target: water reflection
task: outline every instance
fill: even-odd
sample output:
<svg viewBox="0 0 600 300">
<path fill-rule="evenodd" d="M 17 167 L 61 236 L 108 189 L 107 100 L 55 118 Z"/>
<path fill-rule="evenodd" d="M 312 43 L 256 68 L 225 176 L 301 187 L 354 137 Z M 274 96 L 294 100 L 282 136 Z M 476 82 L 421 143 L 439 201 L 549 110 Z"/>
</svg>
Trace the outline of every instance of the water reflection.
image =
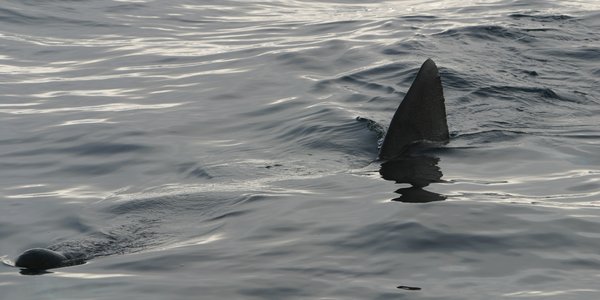
<svg viewBox="0 0 600 300">
<path fill-rule="evenodd" d="M 22 275 L 39 275 L 50 274 L 53 273 L 46 270 L 42 270 L 26 269 L 21 269 L 19 273 Z"/>
<path fill-rule="evenodd" d="M 381 164 L 380 173 L 382 178 L 399 183 L 407 183 L 412 185 L 412 187 L 398 189 L 394 191 L 402 196 L 392 199 L 392 201 L 396 201 L 408 203 L 424 203 L 445 200 L 446 196 L 422 189 L 432 183 L 438 182 L 442 182 L 442 178 L 443 174 L 438 166 L 439 158 L 425 155 L 409 155 L 385 162 Z"/>
</svg>

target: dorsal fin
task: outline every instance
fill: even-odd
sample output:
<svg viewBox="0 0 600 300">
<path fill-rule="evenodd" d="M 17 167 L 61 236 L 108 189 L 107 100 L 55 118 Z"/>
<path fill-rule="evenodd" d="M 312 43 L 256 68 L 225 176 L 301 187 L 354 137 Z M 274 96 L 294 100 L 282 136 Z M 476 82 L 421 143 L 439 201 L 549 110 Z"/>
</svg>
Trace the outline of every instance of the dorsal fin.
<svg viewBox="0 0 600 300">
<path fill-rule="evenodd" d="M 403 155 L 412 144 L 423 141 L 437 143 L 444 143 L 449 140 L 449 136 L 444 99 L 440 76 L 436 65 L 431 59 L 427 59 L 421 67 L 408 92 L 396 111 L 390 124 L 379 153 L 379 159 L 388 160 Z"/>
</svg>

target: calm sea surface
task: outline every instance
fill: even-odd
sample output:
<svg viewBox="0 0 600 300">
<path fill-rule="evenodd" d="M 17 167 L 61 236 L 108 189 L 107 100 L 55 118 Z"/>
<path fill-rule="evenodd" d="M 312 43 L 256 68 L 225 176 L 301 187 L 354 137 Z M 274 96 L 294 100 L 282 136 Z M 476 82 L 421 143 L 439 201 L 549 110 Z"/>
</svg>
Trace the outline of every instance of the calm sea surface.
<svg viewBox="0 0 600 300">
<path fill-rule="evenodd" d="M 8 0 L 0 3 L 0 255 L 0 299 L 573 299 L 600 299 L 600 2 L 523 0 L 479 1 L 377 1 L 223 0 L 219 1 L 159 0 Z M 432 57 L 441 69 L 452 141 L 399 169 L 432 174 L 442 179 L 421 189 L 381 178 L 381 162 L 376 161 L 378 141 L 421 64 Z M 33 246 L 78 253 L 89 258 L 88 264 L 52 270 L 43 275 L 27 276 L 11 265 L 18 254 Z"/>
</svg>

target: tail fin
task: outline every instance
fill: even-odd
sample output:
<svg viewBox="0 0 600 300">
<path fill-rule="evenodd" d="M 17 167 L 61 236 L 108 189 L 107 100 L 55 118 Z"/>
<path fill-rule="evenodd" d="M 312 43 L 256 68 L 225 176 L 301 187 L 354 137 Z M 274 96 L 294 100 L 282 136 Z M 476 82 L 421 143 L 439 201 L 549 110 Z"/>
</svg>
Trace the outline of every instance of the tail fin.
<svg viewBox="0 0 600 300">
<path fill-rule="evenodd" d="M 440 76 L 436 65 L 431 59 L 427 59 L 421 67 L 409 90 L 394 115 L 387 132 L 380 150 L 379 159 L 388 160 L 398 157 L 405 153 L 411 145 L 420 142 L 446 143 L 449 139 L 449 136 L 444 99 Z"/>
</svg>

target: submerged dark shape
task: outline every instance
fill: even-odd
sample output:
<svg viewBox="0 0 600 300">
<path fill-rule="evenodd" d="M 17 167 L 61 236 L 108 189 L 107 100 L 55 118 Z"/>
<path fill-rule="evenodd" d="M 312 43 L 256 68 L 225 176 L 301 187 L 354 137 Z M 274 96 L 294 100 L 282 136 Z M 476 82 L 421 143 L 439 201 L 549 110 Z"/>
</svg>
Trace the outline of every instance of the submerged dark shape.
<svg viewBox="0 0 600 300">
<path fill-rule="evenodd" d="M 80 257 L 76 257 L 71 254 L 65 254 L 43 248 L 34 248 L 27 250 L 18 257 L 15 262 L 15 266 L 18 267 L 33 270 L 44 270 L 63 267 L 85 263 L 85 259 Z"/>
<path fill-rule="evenodd" d="M 418 291 L 422 289 L 420 287 L 404 286 L 398 286 L 397 288 L 399 289 L 411 291 Z"/>
<path fill-rule="evenodd" d="M 449 139 L 449 134 L 446 116 L 445 103 L 441 81 L 438 69 L 433 60 L 427 59 L 421 67 L 408 92 L 396 111 L 393 117 L 385 137 L 379 153 L 379 158 L 383 160 L 390 160 L 398 157 L 404 155 L 411 146 L 417 143 L 423 142 L 436 143 L 446 143 Z"/>
</svg>

